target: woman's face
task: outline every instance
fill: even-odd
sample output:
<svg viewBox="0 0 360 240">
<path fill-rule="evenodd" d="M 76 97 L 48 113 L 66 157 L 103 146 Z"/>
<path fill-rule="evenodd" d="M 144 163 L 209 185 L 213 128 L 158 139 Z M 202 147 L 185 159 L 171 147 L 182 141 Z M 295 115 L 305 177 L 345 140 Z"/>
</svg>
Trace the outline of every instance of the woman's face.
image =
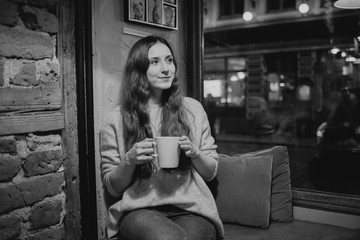
<svg viewBox="0 0 360 240">
<path fill-rule="evenodd" d="M 157 42 L 150 48 L 148 52 L 149 66 L 147 72 L 147 76 L 150 83 L 151 90 L 155 91 L 168 89 L 171 87 L 174 77 L 176 69 L 170 49 L 163 43 Z"/>
</svg>

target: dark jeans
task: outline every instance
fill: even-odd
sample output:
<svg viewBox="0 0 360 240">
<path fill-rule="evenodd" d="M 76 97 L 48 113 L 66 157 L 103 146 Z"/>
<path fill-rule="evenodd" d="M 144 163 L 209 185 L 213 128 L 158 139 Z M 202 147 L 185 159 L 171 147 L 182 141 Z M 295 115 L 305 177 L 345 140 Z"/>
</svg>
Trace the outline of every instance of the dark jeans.
<svg viewBox="0 0 360 240">
<path fill-rule="evenodd" d="M 158 207 L 134 210 L 124 214 L 120 221 L 120 235 L 119 239 L 134 240 L 216 240 L 216 230 L 214 224 L 206 218 L 199 215 L 188 212 L 173 206 L 161 206 Z"/>
</svg>

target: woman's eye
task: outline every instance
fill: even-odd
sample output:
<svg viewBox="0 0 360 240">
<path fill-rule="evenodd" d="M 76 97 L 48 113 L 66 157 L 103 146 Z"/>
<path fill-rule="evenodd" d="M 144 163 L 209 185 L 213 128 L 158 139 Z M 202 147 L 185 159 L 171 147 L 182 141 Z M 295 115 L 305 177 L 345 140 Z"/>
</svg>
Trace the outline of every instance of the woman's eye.
<svg viewBox="0 0 360 240">
<path fill-rule="evenodd" d="M 151 59 L 150 64 L 156 64 L 160 61 L 156 60 L 152 60 Z"/>
<path fill-rule="evenodd" d="M 173 62 L 173 58 L 168 58 L 167 61 L 168 63 L 172 63 Z"/>
</svg>

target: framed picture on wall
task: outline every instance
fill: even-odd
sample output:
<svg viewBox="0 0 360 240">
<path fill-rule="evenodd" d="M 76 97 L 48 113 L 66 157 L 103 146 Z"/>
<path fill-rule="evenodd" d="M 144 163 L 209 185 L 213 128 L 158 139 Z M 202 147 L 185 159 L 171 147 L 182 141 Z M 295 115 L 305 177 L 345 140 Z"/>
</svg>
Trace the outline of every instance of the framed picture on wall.
<svg viewBox="0 0 360 240">
<path fill-rule="evenodd" d="M 155 24 L 163 25 L 162 24 L 162 13 L 163 13 L 162 9 L 162 5 L 161 0 L 148 0 L 149 5 L 148 12 L 148 22 Z"/>
<path fill-rule="evenodd" d="M 140 23 L 173 30 L 178 30 L 178 0 L 126 0 L 127 6 L 125 9 L 127 9 L 126 15 L 126 21 L 136 23 Z"/>
<path fill-rule="evenodd" d="M 129 20 L 133 21 L 142 22 L 146 22 L 147 17 L 146 16 L 146 0 L 129 0 L 129 4 L 128 13 Z"/>
<path fill-rule="evenodd" d="M 177 14 L 176 13 L 176 7 L 164 4 L 163 7 L 163 20 L 162 22 L 164 26 L 175 28 L 177 24 L 176 21 Z"/>
</svg>

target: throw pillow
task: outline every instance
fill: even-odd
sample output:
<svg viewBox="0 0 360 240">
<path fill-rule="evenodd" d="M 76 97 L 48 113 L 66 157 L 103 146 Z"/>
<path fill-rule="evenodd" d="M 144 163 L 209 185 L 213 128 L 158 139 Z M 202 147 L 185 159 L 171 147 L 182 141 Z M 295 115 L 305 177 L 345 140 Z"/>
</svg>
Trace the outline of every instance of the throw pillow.
<svg viewBox="0 0 360 240">
<path fill-rule="evenodd" d="M 219 159 L 218 171 L 216 180 L 217 182 L 216 194 L 215 199 L 221 220 L 225 223 L 231 223 L 256 227 L 266 228 L 269 226 L 270 214 L 271 181 L 272 163 L 272 156 L 257 156 L 253 157 L 247 156 L 234 156 L 230 157 L 221 155 Z"/>
<path fill-rule="evenodd" d="M 269 155 L 273 156 L 272 180 L 271 203 L 271 220 L 283 222 L 292 222 L 293 220 L 292 198 L 290 174 L 289 159 L 287 148 L 284 146 L 276 146 L 271 148 L 249 153 L 235 155 L 238 156 L 265 156 Z"/>
</svg>

